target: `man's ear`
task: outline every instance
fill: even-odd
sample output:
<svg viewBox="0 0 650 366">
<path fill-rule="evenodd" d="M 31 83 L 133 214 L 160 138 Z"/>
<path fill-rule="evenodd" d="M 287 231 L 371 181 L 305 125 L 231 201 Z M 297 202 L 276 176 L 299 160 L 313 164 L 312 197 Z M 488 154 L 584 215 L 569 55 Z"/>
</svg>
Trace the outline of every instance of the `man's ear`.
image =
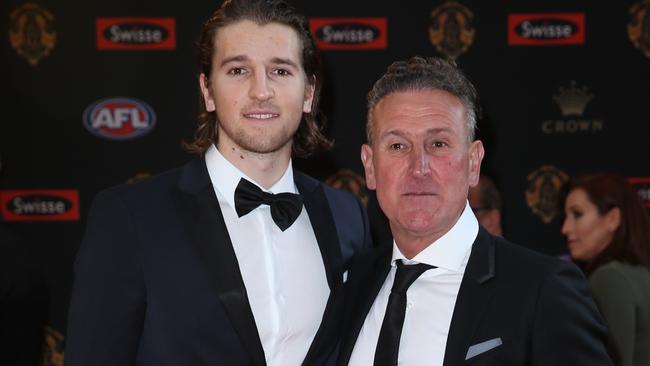
<svg viewBox="0 0 650 366">
<path fill-rule="evenodd" d="M 376 189 L 376 181 L 373 162 L 373 152 L 371 147 L 367 144 L 363 144 L 361 148 L 361 159 L 364 167 L 366 183 L 367 188 L 372 190 Z"/>
<path fill-rule="evenodd" d="M 216 110 L 214 100 L 208 84 L 208 80 L 204 73 L 201 73 L 199 77 L 199 82 L 201 91 L 206 109 L 207 112 L 213 112 Z"/>
<path fill-rule="evenodd" d="M 469 186 L 473 187 L 477 185 L 479 180 L 481 163 L 485 153 L 483 145 L 480 140 L 475 140 L 470 144 L 469 151 L 468 156 L 469 154 Z"/>
<path fill-rule="evenodd" d="M 311 82 L 308 81 L 306 85 L 304 98 L 303 105 L 303 112 L 306 113 L 310 113 L 312 110 L 315 88 L 316 78 L 313 74 Z"/>
</svg>

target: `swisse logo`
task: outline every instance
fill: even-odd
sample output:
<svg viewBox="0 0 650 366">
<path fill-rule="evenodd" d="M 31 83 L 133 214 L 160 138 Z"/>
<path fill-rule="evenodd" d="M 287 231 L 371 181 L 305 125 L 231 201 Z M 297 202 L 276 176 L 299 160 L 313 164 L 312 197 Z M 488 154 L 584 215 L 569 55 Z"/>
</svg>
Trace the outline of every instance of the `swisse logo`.
<svg viewBox="0 0 650 366">
<path fill-rule="evenodd" d="M 2 212 L 4 220 L 9 221 L 74 221 L 79 220 L 79 195 L 77 190 L 18 190 L 16 191 L 0 191 L 0 200 L 2 207 Z"/>
<path fill-rule="evenodd" d="M 311 18 L 309 22 L 311 32 L 315 39 L 319 48 L 323 50 L 343 50 L 366 49 L 385 49 L 387 46 L 387 23 L 386 18 Z"/>
<path fill-rule="evenodd" d="M 176 48 L 175 18 L 96 18 L 97 50 L 168 50 Z"/>
<path fill-rule="evenodd" d="M 155 111 L 145 102 L 132 98 L 117 97 L 100 100 L 90 105 L 83 113 L 83 123 L 87 130 L 96 136 L 111 140 L 128 140 L 140 137 L 146 134 L 152 130 L 156 121 Z"/>
<path fill-rule="evenodd" d="M 585 20 L 584 13 L 541 13 L 539 14 L 509 14 L 508 19 L 508 43 L 511 45 L 573 45 L 585 43 Z"/>
</svg>

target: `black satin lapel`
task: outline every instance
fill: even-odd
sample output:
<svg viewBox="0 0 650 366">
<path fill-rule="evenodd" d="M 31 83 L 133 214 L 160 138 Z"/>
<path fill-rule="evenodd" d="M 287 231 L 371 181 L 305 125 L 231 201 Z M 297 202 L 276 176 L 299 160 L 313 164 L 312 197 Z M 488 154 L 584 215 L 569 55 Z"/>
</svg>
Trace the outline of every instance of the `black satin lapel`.
<svg viewBox="0 0 650 366">
<path fill-rule="evenodd" d="M 490 288 L 491 280 L 495 275 L 495 247 L 491 237 L 481 229 L 473 245 L 472 250 L 458 294 L 447 339 L 445 355 L 443 366 L 453 366 L 463 364 L 467 351 L 476 329 L 483 317 L 494 292 Z"/>
<path fill-rule="evenodd" d="M 319 248 L 324 263 L 328 284 L 331 291 L 342 283 L 342 256 L 337 231 L 329 204 L 323 190 L 323 186 L 319 185 L 318 187 L 312 190 L 306 189 L 306 192 L 300 191 L 303 200 L 304 206 L 308 214 Z"/>
<path fill-rule="evenodd" d="M 190 215 L 193 222 L 188 223 L 192 228 L 193 240 L 198 256 L 211 276 L 218 295 L 234 328 L 251 358 L 252 364 L 259 366 L 265 365 L 265 358 L 263 349 L 252 313 L 236 256 L 212 185 L 208 184 L 194 194 L 187 194 L 191 197 L 193 209 Z"/>
<path fill-rule="evenodd" d="M 348 294 L 348 303 L 350 313 L 346 320 L 345 326 L 348 330 L 344 335 L 341 347 L 338 365 L 347 365 L 353 351 L 357 338 L 364 323 L 367 315 L 373 304 L 375 299 L 385 280 L 390 269 L 390 262 L 392 255 L 392 245 L 390 246 L 383 246 L 377 250 L 376 255 L 368 259 L 368 265 L 361 265 L 357 268 L 351 268 L 351 270 L 358 269 L 358 272 L 350 273 L 350 288 Z"/>
<path fill-rule="evenodd" d="M 302 184 L 299 178 L 296 182 L 301 195 L 315 235 L 323 261 L 330 293 L 324 314 L 318 330 L 302 365 L 312 365 L 322 363 L 324 356 L 330 354 L 336 344 L 339 333 L 345 299 L 342 295 L 342 258 L 338 236 L 331 209 L 328 202 L 322 185 L 318 185 L 314 188 Z"/>
</svg>

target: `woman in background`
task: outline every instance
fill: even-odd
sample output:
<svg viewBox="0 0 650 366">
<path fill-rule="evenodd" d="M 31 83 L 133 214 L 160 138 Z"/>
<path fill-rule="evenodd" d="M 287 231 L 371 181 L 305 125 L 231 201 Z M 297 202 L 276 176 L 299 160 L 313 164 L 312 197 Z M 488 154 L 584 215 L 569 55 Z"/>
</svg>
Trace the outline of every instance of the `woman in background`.
<svg viewBox="0 0 650 366">
<path fill-rule="evenodd" d="M 572 258 L 583 265 L 588 278 L 593 297 L 609 328 L 610 352 L 616 364 L 624 366 L 650 366 L 650 225 L 647 212 L 634 188 L 622 177 L 615 175 L 600 174 L 581 177 L 570 181 L 565 189 L 566 197 L 564 206 L 566 215 L 561 232 L 566 236 L 569 251 Z"/>
</svg>

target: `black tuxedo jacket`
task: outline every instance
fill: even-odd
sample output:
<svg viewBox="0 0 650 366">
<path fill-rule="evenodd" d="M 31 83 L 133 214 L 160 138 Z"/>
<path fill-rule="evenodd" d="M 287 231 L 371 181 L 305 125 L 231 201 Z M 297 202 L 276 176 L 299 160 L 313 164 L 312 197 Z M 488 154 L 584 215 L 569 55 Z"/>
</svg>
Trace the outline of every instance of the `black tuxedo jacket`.
<svg viewBox="0 0 650 366">
<path fill-rule="evenodd" d="M 481 228 L 473 246 L 457 298 L 448 335 L 443 366 L 470 365 L 483 365 L 506 366 L 512 365 L 585 366 L 611 365 L 605 346 L 606 327 L 591 298 L 583 275 L 575 265 L 533 252 L 491 235 Z M 339 365 L 347 365 L 365 318 L 389 271 L 392 252 L 392 245 L 385 245 L 366 256 L 360 256 L 350 270 L 349 290 L 355 297 L 350 295 L 346 323 L 350 325 L 341 347 Z"/>
<path fill-rule="evenodd" d="M 75 263 L 75 278 L 70 308 L 66 343 L 65 364 L 69 366 L 136 365 L 265 365 L 265 357 L 238 264 L 204 160 L 196 159 L 184 166 L 135 185 L 115 187 L 99 193 L 94 201 L 89 215 L 86 233 Z M 370 243 L 367 217 L 359 201 L 350 194 L 335 190 L 294 170 L 294 178 L 315 232 L 331 292 L 319 329 L 304 361 L 304 365 L 319 365 L 331 362 L 340 330 L 344 301 L 343 276 L 353 254 Z"/>
</svg>

